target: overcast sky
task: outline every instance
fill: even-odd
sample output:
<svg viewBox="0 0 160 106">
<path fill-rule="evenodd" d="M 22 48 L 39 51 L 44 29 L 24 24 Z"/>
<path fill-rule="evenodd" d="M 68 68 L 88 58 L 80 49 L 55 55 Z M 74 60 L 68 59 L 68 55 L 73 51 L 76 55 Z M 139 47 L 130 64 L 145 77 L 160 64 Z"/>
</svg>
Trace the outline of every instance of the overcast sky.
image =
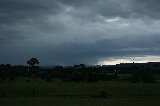
<svg viewBox="0 0 160 106">
<path fill-rule="evenodd" d="M 39 60 L 41 65 L 70 65 L 83 63 L 86 64 L 114 64 L 122 62 L 137 62 L 160 61 L 160 15 L 160 0 L 0 0 L 0 64 L 4 63 L 15 64 L 21 64 L 25 65 L 27 60 L 31 58 L 31 57 L 35 57 Z"/>
</svg>

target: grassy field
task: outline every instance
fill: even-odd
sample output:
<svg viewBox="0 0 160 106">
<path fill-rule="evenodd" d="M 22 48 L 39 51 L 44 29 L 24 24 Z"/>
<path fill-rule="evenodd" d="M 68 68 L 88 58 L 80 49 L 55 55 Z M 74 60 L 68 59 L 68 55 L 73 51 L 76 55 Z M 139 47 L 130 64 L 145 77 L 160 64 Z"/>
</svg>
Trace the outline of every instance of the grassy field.
<svg viewBox="0 0 160 106">
<path fill-rule="evenodd" d="M 19 79 L 12 83 L 13 84 L 8 83 L 8 81 L 2 82 L 0 84 L 0 106 L 22 106 L 20 105 L 29 106 L 82 106 L 143 106 L 141 105 L 148 106 L 160 106 L 160 83 L 148 83 L 150 84 L 142 83 L 132 83 L 124 81 L 101 81 L 92 83 L 84 82 L 78 82 L 80 83 L 72 82 L 64 83 L 58 80 L 54 82 L 47 83 L 44 81 L 40 80 L 36 82 L 36 91 L 34 95 L 33 92 L 33 84 L 31 80 L 28 84 L 24 79 Z"/>
</svg>

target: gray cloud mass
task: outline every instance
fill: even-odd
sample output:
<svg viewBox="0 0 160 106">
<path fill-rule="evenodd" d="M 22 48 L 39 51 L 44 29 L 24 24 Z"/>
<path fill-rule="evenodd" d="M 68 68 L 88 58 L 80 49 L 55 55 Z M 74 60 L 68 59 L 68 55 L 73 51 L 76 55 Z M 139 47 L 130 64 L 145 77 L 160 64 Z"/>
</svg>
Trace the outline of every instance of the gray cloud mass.
<svg viewBox="0 0 160 106">
<path fill-rule="evenodd" d="M 26 64 L 27 59 L 31 57 L 37 57 L 42 65 L 70 65 L 83 63 L 86 64 L 97 64 L 101 61 L 106 61 L 110 59 L 114 59 L 124 57 L 136 57 L 155 56 L 159 56 L 160 50 L 159 48 L 160 44 L 160 11 L 160 0 L 44 0 L 0 0 L 0 50 L 1 48 L 0 57 L 0 64 L 4 63 L 17 64 Z"/>
</svg>

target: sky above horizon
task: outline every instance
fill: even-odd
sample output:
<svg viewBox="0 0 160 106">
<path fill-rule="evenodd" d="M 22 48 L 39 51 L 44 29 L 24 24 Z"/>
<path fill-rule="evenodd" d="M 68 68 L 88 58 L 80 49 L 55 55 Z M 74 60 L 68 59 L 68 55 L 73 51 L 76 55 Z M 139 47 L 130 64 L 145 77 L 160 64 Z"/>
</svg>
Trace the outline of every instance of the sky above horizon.
<svg viewBox="0 0 160 106">
<path fill-rule="evenodd" d="M 107 65 L 119 63 L 132 62 L 139 62 L 160 61 L 160 0 L 0 0 L 0 64 L 26 64 L 26 61 L 32 57 L 36 57 L 40 62 L 41 65 L 68 65 L 81 64 L 81 63 L 89 65 L 94 64 L 107 64 Z"/>
</svg>

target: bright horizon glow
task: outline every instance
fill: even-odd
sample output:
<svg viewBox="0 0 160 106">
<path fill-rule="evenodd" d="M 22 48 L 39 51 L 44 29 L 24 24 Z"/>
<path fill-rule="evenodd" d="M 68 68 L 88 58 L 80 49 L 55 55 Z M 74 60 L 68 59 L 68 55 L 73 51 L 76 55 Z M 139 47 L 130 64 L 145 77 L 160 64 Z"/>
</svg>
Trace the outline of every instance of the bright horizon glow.
<svg viewBox="0 0 160 106">
<path fill-rule="evenodd" d="M 140 63 L 155 62 L 160 62 L 160 56 L 145 56 L 143 57 L 122 57 L 121 59 L 117 58 L 119 59 L 114 59 L 112 58 L 101 61 L 98 62 L 98 65 L 114 65 L 122 63 L 134 63 L 132 62 L 136 63 Z"/>
</svg>

